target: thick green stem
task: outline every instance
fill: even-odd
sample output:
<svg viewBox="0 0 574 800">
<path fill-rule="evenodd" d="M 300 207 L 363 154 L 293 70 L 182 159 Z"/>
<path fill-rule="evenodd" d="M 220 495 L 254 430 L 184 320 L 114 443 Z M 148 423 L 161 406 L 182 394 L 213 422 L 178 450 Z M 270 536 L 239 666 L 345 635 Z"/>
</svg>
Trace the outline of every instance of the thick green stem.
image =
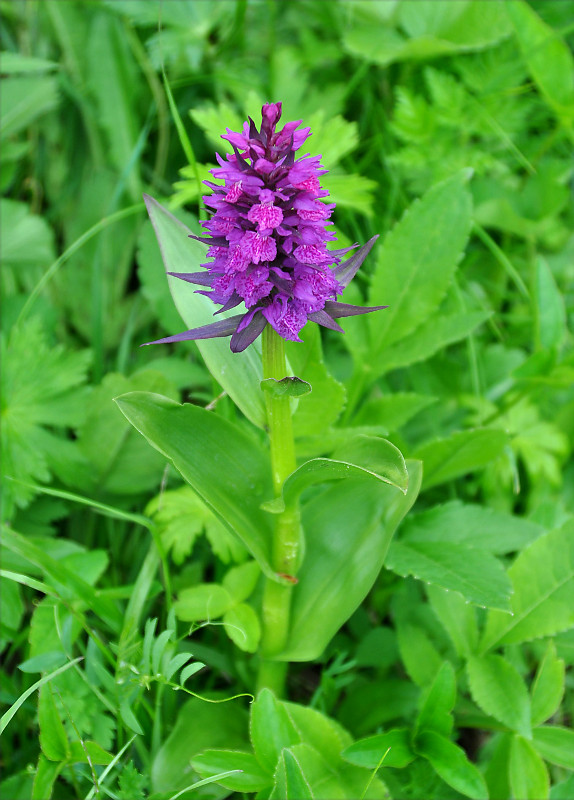
<svg viewBox="0 0 574 800">
<path fill-rule="evenodd" d="M 267 579 L 263 599 L 263 633 L 261 649 L 262 658 L 259 675 L 258 688 L 268 687 L 280 695 L 284 692 L 286 669 L 285 663 L 268 660 L 285 648 L 288 639 L 290 605 L 293 585 Z M 275 496 L 280 496 L 284 481 L 296 468 L 290 401 L 289 397 L 277 397 L 269 392 L 266 396 L 266 401 L 271 457 L 272 476 Z M 293 578 L 296 572 L 300 538 L 300 519 L 298 506 L 290 506 L 282 513 L 277 515 L 272 546 L 272 565 L 275 571 L 287 581 Z M 272 378 L 279 381 L 286 376 L 286 365 L 283 339 L 268 325 L 263 332 L 263 375 L 265 379 Z"/>
</svg>

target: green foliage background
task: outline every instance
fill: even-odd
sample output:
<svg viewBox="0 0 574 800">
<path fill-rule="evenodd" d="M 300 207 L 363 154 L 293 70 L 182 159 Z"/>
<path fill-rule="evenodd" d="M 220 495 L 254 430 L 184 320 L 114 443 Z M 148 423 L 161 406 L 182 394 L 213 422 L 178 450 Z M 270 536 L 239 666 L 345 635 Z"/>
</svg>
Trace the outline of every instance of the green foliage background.
<svg viewBox="0 0 574 800">
<path fill-rule="evenodd" d="M 166 0 L 2 1 L 1 47 L 2 413 L 3 514 L 0 633 L 3 661 L 3 798 L 92 798 L 96 791 L 119 800 L 200 796 L 458 798 L 566 798 L 574 796 L 574 692 L 574 235 L 573 231 L 574 27 L 571 4 L 562 0 Z M 342 628 L 317 640 L 322 615 L 357 588 L 325 580 L 313 618 L 302 605 L 301 625 L 310 624 L 305 653 L 289 675 L 289 704 L 263 693 L 250 710 L 259 633 L 260 571 L 243 544 L 121 414 L 113 398 L 144 390 L 205 407 L 257 440 L 258 411 L 211 377 L 196 343 L 140 349 L 138 344 L 183 330 L 142 200 L 145 190 L 194 230 L 203 214 L 201 182 L 228 144 L 218 137 L 269 102 L 283 101 L 283 119 L 301 119 L 314 130 L 308 149 L 323 156 L 340 246 L 382 235 L 344 300 L 389 306 L 388 312 L 348 321 L 345 335 L 305 330 L 305 345 L 288 346 L 290 364 L 315 390 L 300 400 L 294 423 L 300 457 L 330 454 L 357 432 L 389 438 L 408 458 L 423 461 L 423 487 L 414 509 L 399 528 L 374 587 Z M 313 501 L 337 504 L 337 489 Z M 186 691 L 224 702 L 220 705 L 185 696 Z M 218 747 L 238 752 L 224 759 Z"/>
</svg>

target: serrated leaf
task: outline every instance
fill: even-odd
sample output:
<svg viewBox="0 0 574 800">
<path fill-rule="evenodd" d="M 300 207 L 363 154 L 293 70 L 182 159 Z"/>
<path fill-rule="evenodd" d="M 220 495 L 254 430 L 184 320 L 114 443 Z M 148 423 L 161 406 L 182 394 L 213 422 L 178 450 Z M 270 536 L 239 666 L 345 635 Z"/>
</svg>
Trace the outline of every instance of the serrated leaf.
<svg viewBox="0 0 574 800">
<path fill-rule="evenodd" d="M 260 497 L 271 496 L 271 475 L 268 454 L 253 439 L 237 426 L 201 408 L 189 405 L 181 406 L 161 396 L 135 392 L 124 396 L 116 400 L 125 416 L 148 440 L 157 449 L 168 457 L 202 499 L 231 531 L 235 532 L 256 559 L 265 573 L 276 580 L 276 575 L 270 565 L 271 517 L 259 509 Z"/>
<path fill-rule="evenodd" d="M 505 610 L 510 610 L 509 600 L 513 588 L 500 562 L 486 551 L 460 544 L 432 542 L 401 541 L 391 543 L 385 566 L 403 576 L 412 575 L 418 579 L 461 594 L 468 601 L 484 607 Z"/>
<path fill-rule="evenodd" d="M 488 792 L 484 779 L 476 766 L 468 760 L 463 750 L 449 740 L 434 731 L 424 731 L 416 739 L 416 752 L 423 757 L 428 760 L 439 776 L 448 784 L 462 794 L 475 800 L 488 800 Z"/>
<path fill-rule="evenodd" d="M 70 743 L 68 759 L 69 763 L 79 763 L 99 765 L 109 765 L 113 759 L 113 755 L 107 752 L 98 744 L 92 741 L 75 741 Z"/>
<path fill-rule="evenodd" d="M 451 281 L 468 237 L 471 221 L 471 200 L 466 184 L 469 175 L 461 173 L 434 187 L 420 200 L 415 202 L 385 239 L 370 286 L 369 303 L 375 305 L 383 302 L 390 307 L 384 313 L 369 320 L 371 344 L 371 362 L 378 360 L 384 350 L 415 331 L 439 306 Z"/>
<path fill-rule="evenodd" d="M 410 515 L 401 527 L 401 542 L 447 542 L 463 544 L 476 547 L 496 555 L 501 555 L 520 550 L 540 536 L 544 532 L 544 528 L 536 522 L 487 507 L 474 504 L 465 504 L 457 499 L 431 508 L 418 514 Z"/>
<path fill-rule="evenodd" d="M 418 716 L 416 722 L 416 731 L 432 730 L 448 738 L 452 734 L 453 722 L 452 712 L 456 699 L 456 677 L 452 665 L 449 661 L 445 661 L 437 673 L 430 687 L 424 692 Z"/>
<path fill-rule="evenodd" d="M 512 617 L 493 611 L 489 613 L 482 643 L 484 650 L 503 644 L 517 643 L 552 635 L 574 626 L 574 606 L 572 599 L 574 592 L 574 522 L 570 521 L 560 528 L 541 536 L 519 555 L 508 571 L 514 591 L 511 601 Z"/>
<path fill-rule="evenodd" d="M 531 720 L 530 699 L 524 682 L 515 667 L 500 655 L 488 655 L 480 657 L 471 657 L 467 663 L 467 673 L 472 697 L 484 712 L 492 716 L 509 728 L 528 738 L 531 736 Z"/>
<path fill-rule="evenodd" d="M 574 770 L 574 731 L 568 728 L 556 726 L 542 726 L 537 728 L 533 732 L 533 744 L 540 756 L 551 763 L 565 768 L 570 770 Z"/>
<path fill-rule="evenodd" d="M 305 396 L 311 393 L 312 389 L 311 384 L 295 376 L 291 377 L 286 377 L 280 380 L 269 378 L 261 381 L 261 388 L 264 392 L 268 393 L 274 397 L 284 397 L 297 398 Z"/>
<path fill-rule="evenodd" d="M 557 658 L 555 645 L 553 641 L 549 641 L 544 656 L 539 665 L 531 691 L 532 713 L 532 722 L 533 726 L 539 725 L 547 720 L 556 713 L 561 703 L 565 687 L 565 665 L 562 659 Z"/>
<path fill-rule="evenodd" d="M 467 659 L 474 652 L 478 643 L 478 627 L 475 608 L 465 600 L 459 593 L 449 591 L 435 585 L 428 585 L 426 591 L 433 611 L 443 626 L 450 638 L 458 655 Z"/>
<path fill-rule="evenodd" d="M 548 772 L 543 761 L 530 742 L 520 736 L 515 736 L 512 740 L 510 749 L 509 770 L 509 779 L 512 796 L 521 800 L 546 800 L 549 795 L 550 782 Z"/>
<path fill-rule="evenodd" d="M 424 628 L 406 621 L 397 620 L 397 636 L 400 653 L 406 672 L 415 684 L 421 687 L 428 686 L 435 678 L 441 666 L 442 658 Z"/>
<path fill-rule="evenodd" d="M 485 467 L 489 463 L 501 454 L 507 442 L 507 436 L 503 431 L 484 428 L 477 428 L 469 430 L 459 431 L 446 438 L 432 441 L 419 448 L 412 456 L 423 461 L 424 467 L 423 488 L 429 488 Z"/>
</svg>

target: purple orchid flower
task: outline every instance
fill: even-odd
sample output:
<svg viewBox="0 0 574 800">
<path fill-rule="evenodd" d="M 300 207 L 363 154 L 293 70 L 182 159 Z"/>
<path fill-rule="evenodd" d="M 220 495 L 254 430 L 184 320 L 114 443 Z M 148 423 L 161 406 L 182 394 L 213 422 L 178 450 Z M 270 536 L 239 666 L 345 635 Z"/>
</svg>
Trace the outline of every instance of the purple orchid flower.
<svg viewBox="0 0 574 800">
<path fill-rule="evenodd" d="M 361 307 L 338 302 L 337 298 L 355 275 L 378 237 L 374 236 L 344 263 L 341 257 L 359 246 L 329 251 L 325 243 L 336 238 L 328 228 L 332 223 L 328 221 L 335 206 L 321 201 L 329 193 L 321 188 L 319 177 L 327 172 L 320 165 L 320 156 L 295 158 L 295 153 L 311 133 L 309 128 L 297 130 L 302 121 L 289 122 L 278 132 L 276 127 L 281 115 L 281 103 L 263 105 L 260 131 L 250 117 L 241 134 L 228 130 L 222 137 L 231 143 L 234 153 L 225 161 L 216 153 L 219 166 L 211 171 L 214 177 L 224 181 L 223 187 L 205 180 L 214 193 L 202 199 L 213 212 L 209 220 L 201 222 L 208 235 L 193 238 L 210 244 L 206 255 L 214 261 L 202 265 L 203 272 L 168 274 L 206 288 L 198 291 L 222 306 L 215 314 L 229 310 L 243 303 L 247 311 L 217 322 L 149 343 L 156 344 L 217 337 L 231 336 L 230 348 L 239 353 L 252 343 L 269 323 L 283 339 L 300 342 L 299 333 L 309 319 L 332 330 L 343 331 L 335 319 L 383 309 L 387 306 Z"/>
</svg>

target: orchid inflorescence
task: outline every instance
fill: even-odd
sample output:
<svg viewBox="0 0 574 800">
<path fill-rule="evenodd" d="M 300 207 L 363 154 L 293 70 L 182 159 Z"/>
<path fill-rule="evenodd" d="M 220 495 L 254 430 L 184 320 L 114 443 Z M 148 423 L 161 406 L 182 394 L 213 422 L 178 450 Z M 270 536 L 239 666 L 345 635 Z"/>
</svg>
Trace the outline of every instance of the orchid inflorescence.
<svg viewBox="0 0 574 800">
<path fill-rule="evenodd" d="M 225 159 L 216 154 L 219 166 L 211 171 L 214 177 L 224 181 L 223 187 L 205 180 L 214 193 L 202 199 L 213 212 L 210 219 L 201 223 L 208 233 L 194 238 L 209 245 L 207 256 L 212 259 L 201 272 L 168 274 L 206 288 L 199 291 L 221 306 L 216 315 L 244 303 L 246 312 L 151 343 L 169 343 L 187 340 L 231 336 L 231 351 L 240 352 L 253 342 L 268 324 L 285 340 L 301 341 L 299 333 L 309 319 L 332 330 L 343 331 L 335 319 L 382 309 L 386 306 L 362 307 L 339 302 L 337 298 L 352 279 L 376 240 L 375 236 L 343 263 L 342 256 L 359 246 L 328 251 L 326 243 L 335 239 L 329 219 L 335 206 L 322 201 L 329 193 L 321 187 L 319 178 L 327 172 L 320 164 L 321 156 L 306 155 L 296 160 L 295 154 L 311 133 L 309 128 L 298 129 L 302 121 L 289 122 L 280 130 L 275 129 L 281 116 L 281 102 L 262 106 L 262 123 L 259 131 L 251 118 L 244 125 L 241 134 L 228 130 L 222 137 L 230 142 L 234 152 Z"/>
</svg>

